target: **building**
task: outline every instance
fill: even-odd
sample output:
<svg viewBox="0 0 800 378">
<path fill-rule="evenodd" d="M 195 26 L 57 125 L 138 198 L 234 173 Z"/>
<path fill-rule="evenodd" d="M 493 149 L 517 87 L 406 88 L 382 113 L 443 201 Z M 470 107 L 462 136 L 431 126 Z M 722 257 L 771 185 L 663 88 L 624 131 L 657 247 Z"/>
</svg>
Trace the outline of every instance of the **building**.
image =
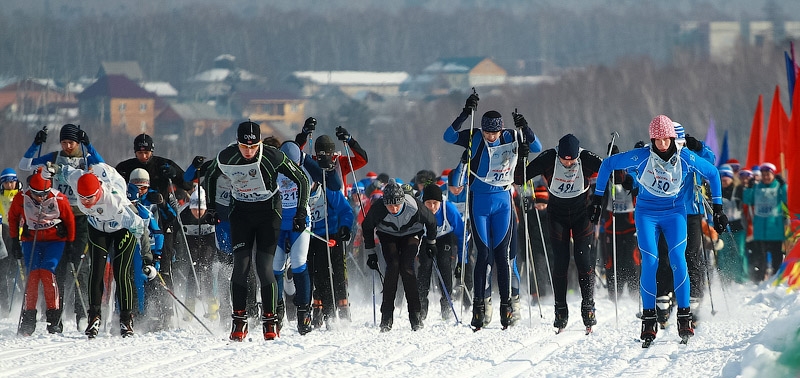
<svg viewBox="0 0 800 378">
<path fill-rule="evenodd" d="M 508 72 L 488 57 L 452 57 L 441 59 L 427 66 L 415 80 L 417 85 L 422 88 L 428 87 L 422 91 L 435 95 L 448 93 L 454 90 L 467 92 L 473 87 L 497 86 L 506 84 Z"/>
<path fill-rule="evenodd" d="M 267 135 L 263 128 L 267 127 L 270 131 L 283 139 L 293 139 L 294 135 L 300 131 L 305 120 L 305 110 L 306 100 L 290 92 L 268 91 L 237 92 L 233 98 L 232 105 L 233 111 L 244 119 L 248 119 L 262 125 L 262 133 Z"/>
<path fill-rule="evenodd" d="M 381 96 L 399 96 L 401 85 L 408 80 L 409 74 L 405 72 L 381 72 L 359 71 L 298 71 L 291 74 L 290 80 L 299 84 L 301 95 L 305 97 L 313 97 L 333 87 L 352 98 L 362 96 L 366 93 L 371 93 Z"/>
<path fill-rule="evenodd" d="M 154 134 L 154 129 L 156 110 L 156 95 L 147 91 L 130 79 L 123 75 L 106 75 L 101 77 L 93 84 L 76 96 L 79 104 L 81 122 L 91 122 L 107 128 L 112 133 L 122 133 L 133 136 L 143 133 Z"/>
<path fill-rule="evenodd" d="M 781 23 L 778 27 L 771 21 L 752 21 L 748 22 L 728 21 L 705 22 L 695 21 L 687 21 L 679 24 L 680 40 L 679 45 L 682 49 L 691 51 L 696 54 L 707 58 L 712 61 L 720 63 L 732 63 L 736 57 L 736 48 L 738 44 L 743 43 L 754 46 L 761 46 L 768 43 L 779 44 L 786 38 L 800 39 L 800 21 L 789 21 Z"/>
<path fill-rule="evenodd" d="M 55 84 L 52 80 L 32 79 L 24 79 L 12 83 L 0 88 L 0 112 L 5 119 L 35 124 L 39 126 L 43 124 L 59 125 L 73 121 L 77 115 L 77 109 L 78 105 L 74 95 L 65 89 Z"/>
</svg>

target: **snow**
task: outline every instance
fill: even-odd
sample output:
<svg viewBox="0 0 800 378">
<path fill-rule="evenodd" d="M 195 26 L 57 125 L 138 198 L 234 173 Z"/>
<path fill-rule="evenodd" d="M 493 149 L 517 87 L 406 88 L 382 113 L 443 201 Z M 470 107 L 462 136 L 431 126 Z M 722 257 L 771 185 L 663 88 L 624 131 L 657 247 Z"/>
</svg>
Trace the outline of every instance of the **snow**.
<svg viewBox="0 0 800 378">
<path fill-rule="evenodd" d="M 438 320 L 438 295 L 431 294 L 431 309 L 423 330 L 412 332 L 404 306 L 396 307 L 393 330 L 381 334 L 373 324 L 372 294 L 368 289 L 351 286 L 352 324 L 337 323 L 329 330 L 322 328 L 300 337 L 293 322 L 287 322 L 278 340 L 264 341 L 260 336 L 260 325 L 251 320 L 249 341 L 239 343 L 227 341 L 229 318 L 220 322 L 204 320 L 215 333 L 212 337 L 195 321 L 181 324 L 169 331 L 142 333 L 123 339 L 115 332 L 104 331 L 94 340 L 87 340 L 68 319 L 63 335 L 48 335 L 41 321 L 32 337 L 16 337 L 17 315 L 0 320 L 0 375 L 34 377 L 144 377 L 153 376 L 186 377 L 260 376 L 283 377 L 341 377 L 345 376 L 416 377 L 454 376 L 465 377 L 758 377 L 788 377 L 797 375 L 777 363 L 781 351 L 797 343 L 796 331 L 800 325 L 800 299 L 795 292 L 787 293 L 784 287 L 733 285 L 723 291 L 716 280 L 712 292 L 716 315 L 711 314 L 711 302 L 707 296 L 700 312 L 701 322 L 688 345 L 678 345 L 679 338 L 674 323 L 660 331 L 651 349 L 642 349 L 639 340 L 638 299 L 627 296 L 620 299 L 618 325 L 615 316 L 615 309 L 604 289 L 598 288 L 596 296 L 598 324 L 592 334 L 586 336 L 579 315 L 580 297 L 570 293 L 569 303 L 572 316 L 564 332 L 556 336 L 553 327 L 552 297 L 543 297 L 541 318 L 538 306 L 523 304 L 521 321 L 517 326 L 501 331 L 496 304 L 494 320 L 488 327 L 474 333 L 468 326 Z"/>
</svg>

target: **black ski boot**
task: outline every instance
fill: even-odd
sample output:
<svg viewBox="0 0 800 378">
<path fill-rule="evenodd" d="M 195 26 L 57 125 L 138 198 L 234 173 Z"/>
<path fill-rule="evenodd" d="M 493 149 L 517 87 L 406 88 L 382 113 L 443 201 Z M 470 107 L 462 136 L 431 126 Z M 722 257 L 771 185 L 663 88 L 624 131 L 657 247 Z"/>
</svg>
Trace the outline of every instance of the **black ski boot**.
<svg viewBox="0 0 800 378">
<path fill-rule="evenodd" d="M 647 349 L 656 337 L 658 330 L 658 326 L 655 309 L 647 309 L 643 311 L 642 318 L 642 327 L 640 339 L 643 341 L 642 347 Z"/>
<path fill-rule="evenodd" d="M 568 322 L 569 314 L 568 308 L 566 304 L 555 304 L 555 319 L 553 325 L 557 329 L 556 333 L 560 333 L 566 327 Z"/>
<path fill-rule="evenodd" d="M 283 299 L 279 299 L 276 306 L 276 311 L 274 315 L 276 318 L 276 322 L 277 330 L 279 331 L 282 329 L 284 317 L 286 312 L 285 309 L 285 303 Z"/>
<path fill-rule="evenodd" d="M 595 313 L 596 310 L 593 303 L 591 304 L 582 304 L 581 309 L 581 313 L 583 322 L 586 329 L 587 336 L 592 331 L 592 327 L 597 324 Z"/>
<path fill-rule="evenodd" d="M 323 305 L 322 301 L 318 300 L 314 300 L 312 306 L 312 323 L 311 323 L 314 328 L 320 328 L 326 319 L 325 315 L 323 311 Z"/>
<path fill-rule="evenodd" d="M 500 319 L 503 331 L 511 325 L 512 319 L 514 315 L 512 305 L 509 303 L 503 303 L 501 300 L 500 309 Z"/>
<path fill-rule="evenodd" d="M 387 313 L 382 313 L 381 317 L 380 328 L 380 332 L 387 332 L 391 330 L 392 329 L 393 321 L 393 316 L 392 312 L 385 312 Z"/>
<path fill-rule="evenodd" d="M 61 316 L 62 312 L 60 309 L 46 309 L 47 330 L 49 334 L 62 333 L 63 331 L 63 324 L 61 320 Z"/>
<path fill-rule="evenodd" d="M 129 312 L 124 312 L 120 314 L 120 333 L 123 338 L 133 336 L 134 332 L 133 327 L 133 315 Z"/>
<path fill-rule="evenodd" d="M 677 313 L 677 322 L 679 335 L 681 338 L 681 343 L 685 345 L 690 337 L 694 336 L 694 327 L 692 323 L 693 316 L 690 308 L 678 308 Z"/>
<path fill-rule="evenodd" d="M 247 312 L 244 310 L 234 310 L 232 316 L 232 324 L 231 333 L 229 337 L 230 340 L 242 342 L 248 333 L 248 323 Z"/>
<path fill-rule="evenodd" d="M 485 308 L 485 303 L 483 299 L 475 298 L 473 305 L 473 316 L 470 324 L 475 331 L 480 330 L 484 326 Z"/>
<path fill-rule="evenodd" d="M 265 340 L 273 340 L 279 336 L 280 329 L 278 326 L 278 322 L 276 314 L 270 313 L 264 313 L 261 318 L 262 324 L 263 335 Z"/>
<path fill-rule="evenodd" d="M 31 310 L 23 310 L 21 320 L 18 329 L 18 335 L 23 336 L 31 336 L 35 330 L 36 324 L 37 312 L 36 308 Z"/>
<path fill-rule="evenodd" d="M 306 304 L 297 307 L 297 323 L 298 331 L 301 335 L 305 335 L 313 330 L 312 324 L 310 306 Z"/>
<path fill-rule="evenodd" d="M 673 303 L 671 293 L 668 295 L 660 296 L 656 298 L 656 309 L 657 321 L 660 325 L 660 329 L 665 329 L 672 311 Z"/>
<path fill-rule="evenodd" d="M 413 312 L 409 313 L 409 318 L 411 325 L 412 330 L 415 331 L 422 329 L 424 326 L 422 316 L 420 312 Z"/>
<path fill-rule="evenodd" d="M 99 333 L 99 329 L 101 324 L 101 317 L 100 313 L 92 313 L 90 310 L 88 317 L 87 327 L 83 333 L 90 339 L 94 339 L 97 335 Z"/>
</svg>

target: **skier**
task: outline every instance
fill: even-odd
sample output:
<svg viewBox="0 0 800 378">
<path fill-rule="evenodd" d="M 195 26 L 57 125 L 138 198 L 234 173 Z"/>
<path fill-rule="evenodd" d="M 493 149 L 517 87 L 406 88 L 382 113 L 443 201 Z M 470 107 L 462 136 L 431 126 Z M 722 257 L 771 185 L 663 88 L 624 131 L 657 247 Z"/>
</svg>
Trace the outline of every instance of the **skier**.
<svg viewBox="0 0 800 378">
<path fill-rule="evenodd" d="M 368 160 L 367 153 L 343 126 L 337 126 L 335 130 L 335 135 L 337 139 L 345 143 L 352 150 L 353 156 L 343 155 L 337 151 L 333 139 L 326 135 L 322 135 L 314 143 L 315 158 L 320 166 L 325 166 L 326 181 L 330 189 L 335 190 L 343 190 L 346 186 L 348 181 L 347 176 L 352 172 L 361 168 L 367 164 Z M 305 121 L 301 132 L 296 135 L 295 141 L 299 146 L 302 151 L 316 129 L 317 120 L 313 117 L 309 117 Z M 337 170 L 340 174 L 334 174 Z"/>
<path fill-rule="evenodd" d="M 733 281 L 739 283 L 744 283 L 748 278 L 746 263 L 745 239 L 746 235 L 743 219 L 743 187 L 735 178 L 736 174 L 734 169 L 729 164 L 723 164 L 719 169 L 722 185 L 723 207 L 728 218 L 732 237 L 724 243 L 723 249 L 719 251 L 718 258 L 718 264 L 721 275 L 726 281 Z"/>
<path fill-rule="evenodd" d="M 187 284 L 187 297 L 185 304 L 190 310 L 194 311 L 197 298 L 206 303 L 207 317 L 212 320 L 218 319 L 220 305 L 215 292 L 214 277 L 212 272 L 213 264 L 217 258 L 216 239 L 215 230 L 218 220 L 215 212 L 207 210 L 205 190 L 201 186 L 196 186 L 191 195 L 189 201 L 180 212 L 181 219 L 191 256 L 191 260 L 194 265 L 194 272 L 188 271 L 183 273 L 189 277 L 196 273 L 196 279 L 189 278 Z M 190 320 L 190 314 L 185 314 L 184 321 Z"/>
<path fill-rule="evenodd" d="M 540 152 L 541 144 L 521 114 L 514 113 L 514 121 L 517 131 L 504 128 L 502 116 L 497 111 L 491 110 L 482 115 L 480 132 L 475 133 L 471 130 L 460 130 L 467 118 L 475 112 L 479 99 L 475 93 L 469 96 L 461 113 L 445 131 L 443 137 L 445 141 L 468 149 L 468 156 L 469 208 L 473 239 L 477 250 L 477 256 L 474 274 L 473 316 L 471 324 L 475 329 L 479 329 L 485 325 L 486 313 L 491 313 L 491 296 L 486 293 L 486 282 L 491 279 L 488 273 L 490 265 L 497 274 L 501 305 L 501 323 L 505 328 L 513 316 L 511 301 L 511 271 L 509 249 L 513 225 L 511 189 L 520 146 L 529 145 L 529 152 Z"/>
<path fill-rule="evenodd" d="M 656 303 L 655 293 L 656 285 L 655 272 L 658 266 L 657 239 L 660 234 L 664 235 L 670 250 L 670 262 L 674 268 L 675 291 L 678 308 L 678 331 L 684 343 L 695 333 L 690 322 L 692 316 L 689 304 L 689 288 L 685 256 L 686 224 L 686 209 L 681 192 L 693 190 L 692 173 L 697 172 L 709 181 L 711 189 L 714 225 L 719 233 L 727 227 L 727 220 L 722 209 L 721 189 L 718 171 L 712 164 L 688 151 L 677 146 L 675 140 L 677 136 L 671 120 L 666 115 L 659 115 L 650 122 L 649 131 L 652 146 L 640 148 L 608 157 L 601 165 L 590 212 L 590 220 L 595 223 L 599 220 L 602 210 L 602 200 L 610 174 L 614 170 L 626 169 L 640 185 L 635 216 L 639 248 L 642 255 L 642 263 L 640 285 L 643 308 L 641 337 L 644 347 L 648 347 L 657 334 Z"/>
<path fill-rule="evenodd" d="M 243 341 L 248 332 L 246 303 L 248 294 L 248 274 L 253 266 L 261 285 L 263 337 L 269 341 L 279 336 L 276 317 L 277 285 L 272 268 L 282 215 L 276 211 L 280 208 L 280 195 L 274 196 L 279 192 L 277 186 L 277 174 L 281 172 L 298 186 L 297 209 L 293 218 L 293 231 L 302 231 L 307 223 L 308 182 L 303 172 L 278 149 L 262 146 L 259 124 L 248 121 L 239 124 L 237 131 L 237 142 L 222 150 L 207 171 L 205 182 L 208 210 L 214 210 L 216 203 L 207 199 L 216 197 L 216 182 L 222 173 L 231 180 L 231 237 L 233 246 L 234 264 L 231 279 L 231 289 L 233 310 L 230 340 Z M 255 262 L 251 257 L 255 245 Z"/>
<path fill-rule="evenodd" d="M 78 197 L 67 182 L 63 181 L 62 176 L 56 175 L 56 180 L 53 184 L 56 189 L 67 197 L 72 207 L 75 218 L 76 234 L 74 241 L 66 244 L 63 255 L 56 270 L 57 281 L 59 286 L 60 302 L 63 306 L 65 294 L 74 296 L 72 301 L 78 330 L 83 331 L 86 325 L 86 311 L 80 297 L 86 298 L 88 294 L 88 277 L 90 269 L 89 259 L 85 259 L 88 240 L 88 222 L 86 217 L 78 208 Z M 29 171 L 47 164 L 55 165 L 56 172 L 61 170 L 63 166 L 84 169 L 89 165 L 99 163 L 104 161 L 91 143 L 86 132 L 73 124 L 65 124 L 60 128 L 59 137 L 61 149 L 38 157 L 33 157 L 37 152 L 41 153 L 41 149 L 47 138 L 47 133 L 44 129 L 37 132 L 33 142 L 19 162 L 19 168 L 24 171 Z M 67 289 L 74 280 L 71 264 L 75 267 L 80 293 L 76 290 L 69 290 L 69 294 Z"/>
<path fill-rule="evenodd" d="M 580 148 L 580 141 L 572 134 L 567 134 L 560 139 L 557 147 L 545 150 L 529 163 L 524 172 L 528 179 L 542 175 L 548 183 L 549 198 L 547 208 L 550 238 L 554 259 L 552 271 L 555 301 L 555 315 L 554 326 L 560 331 L 566 327 L 569 313 L 566 300 L 571 241 L 582 299 L 581 306 L 581 316 L 588 333 L 596 323 L 594 295 L 595 265 L 595 257 L 591 247 L 593 240 L 593 230 L 586 213 L 590 186 L 589 179 L 599 169 L 602 159 L 593 152 Z M 523 184 L 521 168 L 517 172 L 517 184 Z"/>
<path fill-rule="evenodd" d="M 22 186 L 18 179 L 16 171 L 12 168 L 4 168 L 0 174 L 0 217 L 2 217 L 2 243 L 10 253 L 11 239 L 10 229 L 8 223 L 8 210 L 14 197 L 22 188 Z M 5 258 L 0 259 L 0 314 L 9 314 L 12 307 L 11 296 L 12 290 L 17 290 L 13 285 L 14 276 L 18 276 L 17 263 L 10 254 Z"/>
<path fill-rule="evenodd" d="M 89 278 L 89 294 L 88 325 L 84 333 L 91 339 L 95 338 L 99 331 L 101 322 L 101 307 L 104 288 L 103 278 L 108 257 L 112 252 L 112 263 L 120 314 L 120 333 L 122 337 L 133 336 L 133 314 L 135 295 L 131 268 L 135 249 L 144 232 L 145 224 L 127 198 L 127 185 L 121 175 L 113 168 L 104 163 L 99 163 L 90 166 L 88 171 L 66 167 L 61 171 L 69 185 L 79 196 L 79 210 L 87 215 L 90 226 L 89 232 L 91 267 Z M 143 263 L 152 269 L 152 260 Z"/>
<path fill-rule="evenodd" d="M 164 234 L 164 247 L 160 261 L 161 269 L 161 274 L 168 288 L 173 289 L 172 263 L 178 259 L 176 255 L 176 242 L 183 244 L 182 237 L 177 233 L 183 231 L 178 227 L 177 216 L 177 210 L 179 206 L 175 193 L 176 190 L 186 191 L 191 189 L 191 183 L 186 183 L 183 179 L 184 171 L 174 161 L 160 156 L 154 155 L 155 147 L 153 139 L 150 135 L 143 133 L 134 137 L 133 146 L 135 157 L 121 162 L 116 165 L 116 170 L 128 183 L 135 169 L 140 168 L 146 170 L 150 179 L 150 190 L 159 193 L 163 197 L 164 205 L 159 204 L 160 208 L 159 225 Z M 171 322 L 172 312 L 171 300 L 165 292 L 161 290 L 153 293 L 157 303 L 160 303 L 160 313 L 156 315 L 160 321 L 156 328 L 166 329 Z M 171 208 L 168 217 L 163 209 L 167 207 Z M 146 206 L 150 205 L 143 201 Z"/>
<path fill-rule="evenodd" d="M 28 190 L 16 194 L 8 211 L 9 226 L 12 231 L 12 251 L 17 259 L 23 259 L 27 272 L 27 281 L 21 319 L 18 330 L 18 335 L 29 336 L 35 331 L 39 286 L 40 282 L 44 293 L 46 306 L 47 332 L 60 334 L 63 330 L 57 284 L 56 267 L 62 257 L 65 243 L 73 241 L 75 236 L 75 221 L 68 198 L 52 188 L 50 175 L 44 173 L 40 166 L 30 178 Z"/>
<path fill-rule="evenodd" d="M 367 267 L 379 271 L 377 254 L 375 250 L 375 236 L 380 240 L 381 250 L 387 265 L 383 285 L 383 296 L 380 310 L 381 314 L 380 330 L 385 333 L 391 330 L 393 323 L 394 302 L 397 291 L 398 277 L 402 279 L 409 312 L 409 319 L 412 330 L 416 331 L 424 327 L 421 315 L 420 301 L 417 281 L 414 270 L 414 260 L 419 250 L 430 255 L 436 253 L 436 218 L 420 201 L 405 193 L 395 180 L 391 179 L 384 188 L 382 201 L 374 201 L 362 223 L 364 246 L 368 254 Z M 425 236 L 422 242 L 423 232 Z"/>
<path fill-rule="evenodd" d="M 777 272 L 783 261 L 783 243 L 785 239 L 784 227 L 788 223 L 787 204 L 787 186 L 782 177 L 776 174 L 777 169 L 775 165 L 769 162 L 765 162 L 760 166 L 761 182 L 756 182 L 754 178 L 743 193 L 743 202 L 751 207 L 752 211 L 753 237 L 753 243 L 754 247 L 748 261 L 750 268 L 750 279 L 757 284 L 769 277 L 769 269 L 773 273 Z M 766 264 L 769 256 L 771 260 L 771 265 Z"/>
<path fill-rule="evenodd" d="M 453 286 L 452 284 L 453 278 L 452 263 L 454 258 L 453 251 L 457 252 L 457 256 L 461 256 L 465 234 L 465 229 L 462 217 L 453 203 L 444 200 L 441 188 L 434 184 L 427 184 L 422 191 L 422 200 L 425 206 L 434 214 L 437 223 L 436 250 L 428 249 L 427 252 L 435 252 L 431 255 L 423 253 L 418 255 L 419 265 L 417 272 L 421 305 L 421 317 L 424 322 L 428 312 L 428 296 L 431 283 L 433 263 L 435 264 L 443 282 L 444 288 L 434 275 L 434 282 L 441 288 L 440 308 L 441 318 L 446 321 L 450 319 L 452 314 L 448 297 L 444 292 L 452 293 Z"/>
</svg>

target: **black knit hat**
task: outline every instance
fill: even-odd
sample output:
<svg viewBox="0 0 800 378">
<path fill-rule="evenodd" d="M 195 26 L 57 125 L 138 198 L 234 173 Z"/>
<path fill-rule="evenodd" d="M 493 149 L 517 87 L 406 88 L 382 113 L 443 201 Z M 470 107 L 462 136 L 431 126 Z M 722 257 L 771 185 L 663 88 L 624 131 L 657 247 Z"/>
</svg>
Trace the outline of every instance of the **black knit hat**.
<svg viewBox="0 0 800 378">
<path fill-rule="evenodd" d="M 314 144 L 315 153 L 324 152 L 330 154 L 334 152 L 336 147 L 334 141 L 330 136 L 326 135 L 322 135 L 317 138 Z"/>
<path fill-rule="evenodd" d="M 423 196 L 422 198 L 423 202 L 429 200 L 435 200 L 440 202 L 443 201 L 442 191 L 440 187 L 434 184 L 429 184 L 424 187 L 423 192 Z"/>
<path fill-rule="evenodd" d="M 71 124 L 65 124 L 60 131 L 60 137 L 59 141 L 68 140 L 75 141 L 77 142 L 79 138 L 78 137 L 79 129 L 77 125 Z"/>
<path fill-rule="evenodd" d="M 579 151 L 580 145 L 579 140 L 572 134 L 567 134 L 559 140 L 558 149 L 558 156 L 564 159 L 568 159 L 569 160 L 578 158 Z"/>
<path fill-rule="evenodd" d="M 238 143 L 248 145 L 252 145 L 257 144 L 261 141 L 260 126 L 255 123 L 250 121 L 246 121 L 239 124 L 237 132 L 237 139 Z"/>
<path fill-rule="evenodd" d="M 134 140 L 134 151 L 154 151 L 154 143 L 152 137 L 144 133 L 138 135 Z"/>
</svg>

